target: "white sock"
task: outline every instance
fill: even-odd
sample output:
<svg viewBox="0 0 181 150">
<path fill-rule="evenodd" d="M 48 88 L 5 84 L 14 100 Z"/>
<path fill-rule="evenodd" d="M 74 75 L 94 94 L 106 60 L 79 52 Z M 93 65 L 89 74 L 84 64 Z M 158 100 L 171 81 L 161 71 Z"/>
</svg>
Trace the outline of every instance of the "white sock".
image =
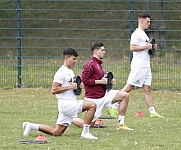
<svg viewBox="0 0 181 150">
<path fill-rule="evenodd" d="M 118 111 L 119 105 L 117 102 L 113 104 L 111 104 L 111 108 L 117 109 Z"/>
<path fill-rule="evenodd" d="M 31 130 L 39 130 L 39 128 L 40 124 L 30 123 L 29 123 Z"/>
<path fill-rule="evenodd" d="M 22 127 L 23 125 L 24 130 L 23 134 L 24 136 L 28 136 L 29 132 L 32 130 L 39 130 L 39 126 L 41 125 L 27 122 L 23 122 Z"/>
<path fill-rule="evenodd" d="M 149 108 L 149 111 L 151 114 L 156 113 L 154 106 L 153 106 Z"/>
<path fill-rule="evenodd" d="M 85 133 L 89 133 L 89 131 L 90 125 L 86 124 L 84 124 L 83 127 L 82 133 L 87 134 Z"/>
<path fill-rule="evenodd" d="M 118 124 L 124 124 L 124 120 L 125 116 L 123 116 L 119 115 L 118 122 Z"/>
</svg>

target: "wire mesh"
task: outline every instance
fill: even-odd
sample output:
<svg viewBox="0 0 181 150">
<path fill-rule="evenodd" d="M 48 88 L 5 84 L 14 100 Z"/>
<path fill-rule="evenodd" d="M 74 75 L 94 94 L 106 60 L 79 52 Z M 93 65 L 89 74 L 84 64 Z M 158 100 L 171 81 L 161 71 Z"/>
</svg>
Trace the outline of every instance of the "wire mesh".
<svg viewBox="0 0 181 150">
<path fill-rule="evenodd" d="M 150 13 L 151 17 L 151 26 L 147 33 L 150 37 L 154 37 L 158 44 L 158 50 L 155 57 L 151 59 L 153 79 L 152 85 L 153 89 L 165 89 L 180 90 L 181 86 L 180 82 L 181 78 L 181 62 L 180 58 L 181 54 L 180 37 L 181 27 L 180 14 L 181 2 L 177 0 L 154 0 L 152 1 L 136 0 L 87 0 L 6 0 L 1 0 L 0 3 L 0 62 L 1 68 L 0 73 L 0 87 L 16 87 L 18 84 L 18 78 L 21 78 L 21 87 L 50 87 L 54 74 L 62 62 L 62 49 L 69 47 L 75 48 L 79 54 L 79 61 L 73 69 L 75 73 L 80 75 L 83 64 L 88 60 L 91 55 L 89 48 L 91 43 L 95 41 L 100 41 L 105 44 L 106 52 L 106 57 L 103 65 L 106 71 L 112 71 L 117 81 L 115 88 L 121 88 L 125 85 L 130 69 L 130 55 L 129 46 L 131 26 L 137 28 L 137 15 L 142 12 Z M 18 67 L 21 67 L 21 73 L 18 77 Z M 21 58 L 21 64 L 18 64 L 18 58 Z M 18 20 L 21 24 L 20 28 L 18 29 Z M 18 40 L 21 40 L 21 45 L 18 46 Z M 18 57 L 18 49 L 22 51 Z M 21 33 L 21 37 L 18 37 L 18 31 Z M 18 12 L 22 13 L 18 17 Z"/>
</svg>

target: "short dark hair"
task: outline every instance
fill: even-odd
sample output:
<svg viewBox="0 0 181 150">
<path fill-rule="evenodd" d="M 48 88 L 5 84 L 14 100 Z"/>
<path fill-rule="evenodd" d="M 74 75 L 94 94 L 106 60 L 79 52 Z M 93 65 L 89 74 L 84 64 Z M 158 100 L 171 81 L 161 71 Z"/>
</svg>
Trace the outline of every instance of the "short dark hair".
<svg viewBox="0 0 181 150">
<path fill-rule="evenodd" d="M 93 50 L 98 49 L 103 46 L 104 46 L 104 44 L 100 42 L 93 42 L 90 47 L 91 51 L 95 51 Z"/>
<path fill-rule="evenodd" d="M 138 15 L 138 19 L 143 19 L 150 18 L 150 15 L 145 13 L 142 13 Z"/>
<path fill-rule="evenodd" d="M 71 48 L 66 48 L 68 49 L 64 49 L 63 52 L 63 53 L 64 58 L 66 55 L 72 56 L 72 55 L 76 57 L 78 56 L 78 54 L 75 49 Z"/>
</svg>

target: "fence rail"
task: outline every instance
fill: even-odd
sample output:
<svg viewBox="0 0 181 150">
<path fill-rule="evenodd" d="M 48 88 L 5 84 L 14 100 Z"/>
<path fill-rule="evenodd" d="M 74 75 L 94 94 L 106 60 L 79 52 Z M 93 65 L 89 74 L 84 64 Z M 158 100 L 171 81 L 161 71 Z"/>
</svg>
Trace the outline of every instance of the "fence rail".
<svg viewBox="0 0 181 150">
<path fill-rule="evenodd" d="M 130 60 L 132 56 L 129 49 L 129 45 L 130 35 L 137 26 L 137 15 L 142 12 L 150 13 L 151 17 L 151 26 L 147 33 L 150 37 L 154 37 L 158 44 L 158 50 L 155 57 L 151 59 L 151 63 L 153 78 L 153 89 L 181 90 L 181 32 L 180 12 L 181 4 L 180 0 L 154 0 L 150 1 L 140 0 L 56 0 L 0 0 L 0 63 L 0 87 L 50 87 L 54 74 L 62 62 L 62 49 L 69 47 L 74 47 L 79 53 L 79 61 L 74 70 L 76 74 L 81 74 L 82 66 L 91 55 L 89 48 L 90 44 L 94 41 L 101 41 L 105 44 L 106 50 L 106 58 L 103 64 L 106 70 L 114 72 L 115 77 L 117 81 L 115 88 L 122 88 L 126 82 L 130 69 Z"/>
</svg>

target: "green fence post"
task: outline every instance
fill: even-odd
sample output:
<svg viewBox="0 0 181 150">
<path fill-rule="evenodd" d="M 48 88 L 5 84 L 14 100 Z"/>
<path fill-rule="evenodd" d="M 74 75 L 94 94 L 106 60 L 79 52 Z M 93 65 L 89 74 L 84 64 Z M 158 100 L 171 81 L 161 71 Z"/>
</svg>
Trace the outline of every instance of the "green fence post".
<svg viewBox="0 0 181 150">
<path fill-rule="evenodd" d="M 133 32 L 134 30 L 134 0 L 130 0 L 130 37 Z M 130 61 L 131 63 L 133 56 L 133 54 L 130 50 Z"/>
<path fill-rule="evenodd" d="M 21 0 L 17 0 L 17 30 L 18 34 L 17 32 L 18 36 L 17 38 L 18 50 L 18 57 L 17 55 L 18 63 L 18 85 L 17 85 L 19 89 L 21 86 Z"/>
</svg>

